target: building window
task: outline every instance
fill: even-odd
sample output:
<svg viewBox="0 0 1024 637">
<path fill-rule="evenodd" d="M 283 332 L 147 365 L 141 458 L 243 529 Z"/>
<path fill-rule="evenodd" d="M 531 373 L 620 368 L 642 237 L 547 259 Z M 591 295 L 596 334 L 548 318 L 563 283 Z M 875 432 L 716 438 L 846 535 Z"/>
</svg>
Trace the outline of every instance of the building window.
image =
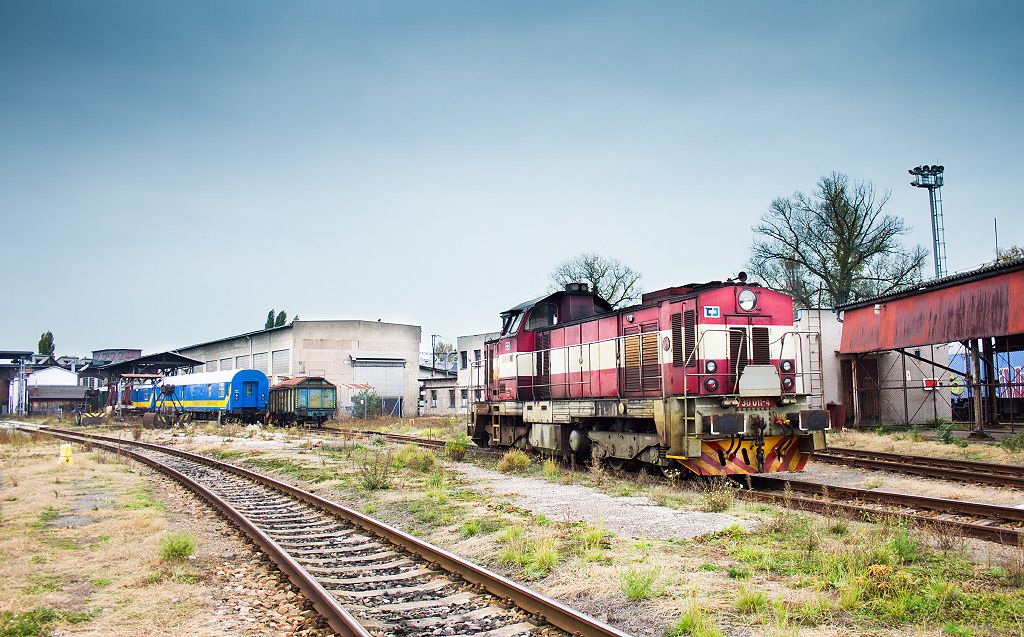
<svg viewBox="0 0 1024 637">
<path fill-rule="evenodd" d="M 460 365 L 461 369 L 467 369 L 468 365 L 468 352 L 464 350 L 460 352 Z"/>
<path fill-rule="evenodd" d="M 235 369 L 246 369 L 249 367 L 248 356 L 236 356 L 235 359 Z"/>
<path fill-rule="evenodd" d="M 430 395 L 431 393 L 431 408 L 437 408 L 437 390 L 431 390 Z"/>
<path fill-rule="evenodd" d="M 232 370 L 232 362 L 233 362 L 231 358 L 224 358 L 220 360 L 220 370 Z"/>
<path fill-rule="evenodd" d="M 452 388 L 449 392 L 449 407 L 454 408 L 456 405 L 456 391 Z"/>
<path fill-rule="evenodd" d="M 218 361 L 214 360 L 215 361 L 207 361 L 206 365 L 206 369 L 205 371 L 209 372 L 218 371 Z"/>
<path fill-rule="evenodd" d="M 468 407 L 468 389 L 461 389 L 461 407 Z"/>
<path fill-rule="evenodd" d="M 265 373 L 269 373 L 268 364 L 268 355 L 266 352 L 260 353 L 253 354 L 252 368 Z"/>
<path fill-rule="evenodd" d="M 482 402 L 483 400 L 483 393 L 482 389 L 479 389 L 475 390 L 475 401 L 478 402 Z"/>
<path fill-rule="evenodd" d="M 278 350 L 272 352 L 271 360 L 272 366 L 272 375 L 285 375 L 289 373 L 289 350 Z"/>
<path fill-rule="evenodd" d="M 479 349 L 475 349 L 474 352 L 474 361 L 476 362 L 480 362 L 482 357 L 482 351 Z"/>
</svg>

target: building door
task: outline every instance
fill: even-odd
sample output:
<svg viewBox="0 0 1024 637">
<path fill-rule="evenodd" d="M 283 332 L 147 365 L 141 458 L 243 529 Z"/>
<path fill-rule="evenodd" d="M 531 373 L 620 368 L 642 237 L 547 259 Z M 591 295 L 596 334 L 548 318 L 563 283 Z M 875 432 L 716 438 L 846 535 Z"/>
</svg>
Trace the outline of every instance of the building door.
<svg viewBox="0 0 1024 637">
<path fill-rule="evenodd" d="M 857 387 L 860 412 L 857 416 L 856 422 L 862 423 L 879 421 L 880 415 L 880 409 L 878 371 L 877 358 L 864 358 L 855 362 L 857 369 Z"/>
</svg>

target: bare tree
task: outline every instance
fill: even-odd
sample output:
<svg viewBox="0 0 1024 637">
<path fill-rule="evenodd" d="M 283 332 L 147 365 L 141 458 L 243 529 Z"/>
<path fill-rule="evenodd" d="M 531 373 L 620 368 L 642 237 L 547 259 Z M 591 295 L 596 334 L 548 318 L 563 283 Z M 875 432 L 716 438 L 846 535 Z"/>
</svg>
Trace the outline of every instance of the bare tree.
<svg viewBox="0 0 1024 637">
<path fill-rule="evenodd" d="M 605 257 L 594 253 L 584 253 L 562 263 L 550 275 L 553 283 L 561 290 L 568 283 L 584 282 L 589 284 L 591 290 L 609 302 L 614 309 L 639 301 L 643 291 L 640 281 L 642 275 L 623 264 L 618 259 Z"/>
<path fill-rule="evenodd" d="M 1002 248 L 998 250 L 998 254 L 997 263 L 1003 263 L 1024 259 L 1024 248 L 1012 244 L 1009 248 Z"/>
<path fill-rule="evenodd" d="M 835 306 L 862 298 L 886 293 L 920 281 L 927 253 L 922 247 L 906 248 L 899 239 L 910 231 L 902 218 L 884 212 L 891 193 L 876 194 L 871 182 L 851 182 L 846 175 L 835 172 L 819 179 L 815 190 L 809 195 L 798 191 L 790 198 L 776 198 L 753 231 L 754 236 L 748 270 L 771 287 L 791 293 L 799 307 Z"/>
</svg>

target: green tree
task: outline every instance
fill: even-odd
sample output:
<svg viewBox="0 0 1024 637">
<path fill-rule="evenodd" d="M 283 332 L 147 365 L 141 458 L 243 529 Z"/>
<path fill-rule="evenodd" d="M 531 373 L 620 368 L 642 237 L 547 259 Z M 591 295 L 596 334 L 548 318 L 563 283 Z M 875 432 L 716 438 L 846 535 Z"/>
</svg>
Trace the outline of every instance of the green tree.
<svg viewBox="0 0 1024 637">
<path fill-rule="evenodd" d="M 287 318 L 286 312 L 282 310 L 278 313 L 274 322 L 274 327 L 284 326 L 286 322 Z"/>
<path fill-rule="evenodd" d="M 38 350 L 39 354 L 53 356 L 55 353 L 55 344 L 53 335 L 51 331 L 45 331 L 41 336 L 38 343 Z"/>
<path fill-rule="evenodd" d="M 352 398 L 352 416 L 358 418 L 371 418 L 380 415 L 381 403 L 380 398 L 373 387 L 367 387 L 354 394 Z"/>
<path fill-rule="evenodd" d="M 871 182 L 852 182 L 845 174 L 834 173 L 820 178 L 813 193 L 796 192 L 792 197 L 775 199 L 754 229 L 754 237 L 747 269 L 769 286 L 791 294 L 799 307 L 836 306 L 862 298 L 887 293 L 920 281 L 927 253 L 921 246 L 906 248 L 899 239 L 911 231 L 902 218 L 884 212 L 891 195 L 887 192 L 877 195 Z"/>
<path fill-rule="evenodd" d="M 456 349 L 454 345 L 444 341 L 438 340 L 435 344 L 433 352 L 433 359 L 435 368 L 448 369 L 455 363 L 457 355 Z"/>
<path fill-rule="evenodd" d="M 613 308 L 619 308 L 639 301 L 643 291 L 640 281 L 642 275 L 623 264 L 617 259 L 605 257 L 594 253 L 583 253 L 560 264 L 550 275 L 552 281 L 559 290 L 569 283 L 588 283 L 590 290 L 610 303 Z"/>
<path fill-rule="evenodd" d="M 265 324 L 265 329 L 269 329 L 274 327 L 275 317 L 275 312 L 272 308 L 268 313 Z"/>
</svg>

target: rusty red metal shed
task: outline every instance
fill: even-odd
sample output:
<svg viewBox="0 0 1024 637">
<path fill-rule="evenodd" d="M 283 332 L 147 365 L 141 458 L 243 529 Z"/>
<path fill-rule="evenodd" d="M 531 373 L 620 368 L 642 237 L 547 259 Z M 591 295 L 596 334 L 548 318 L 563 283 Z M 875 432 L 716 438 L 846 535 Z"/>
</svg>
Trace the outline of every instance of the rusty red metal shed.
<svg viewBox="0 0 1024 637">
<path fill-rule="evenodd" d="M 1024 259 L 986 266 L 972 271 L 927 282 L 918 287 L 887 295 L 862 300 L 836 308 L 844 311 L 840 354 L 855 354 L 944 343 L 959 342 L 988 337 L 1020 337 L 1024 332 Z"/>
</svg>

